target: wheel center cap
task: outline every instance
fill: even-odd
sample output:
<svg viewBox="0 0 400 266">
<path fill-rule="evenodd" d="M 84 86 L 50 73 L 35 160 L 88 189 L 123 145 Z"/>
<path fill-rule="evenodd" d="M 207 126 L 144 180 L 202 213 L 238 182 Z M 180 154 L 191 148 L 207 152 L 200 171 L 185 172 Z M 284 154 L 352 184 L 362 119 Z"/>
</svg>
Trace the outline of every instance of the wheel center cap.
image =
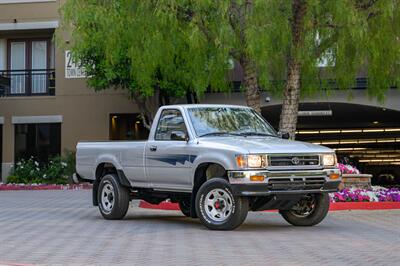
<svg viewBox="0 0 400 266">
<path fill-rule="evenodd" d="M 111 201 L 113 200 L 113 198 L 112 194 L 108 194 L 107 197 L 108 200 Z"/>
<path fill-rule="evenodd" d="M 214 204 L 214 207 L 218 210 L 222 210 L 225 206 L 225 202 L 222 200 L 218 199 Z"/>
</svg>

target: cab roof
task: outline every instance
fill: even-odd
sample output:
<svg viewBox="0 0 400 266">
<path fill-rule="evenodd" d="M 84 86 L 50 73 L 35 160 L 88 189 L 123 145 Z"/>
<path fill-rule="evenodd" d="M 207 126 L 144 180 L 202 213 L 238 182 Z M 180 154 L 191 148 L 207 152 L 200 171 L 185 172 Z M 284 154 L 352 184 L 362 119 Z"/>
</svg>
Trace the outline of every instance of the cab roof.
<svg viewBox="0 0 400 266">
<path fill-rule="evenodd" d="M 241 105 L 237 105 L 217 104 L 178 104 L 176 105 L 166 105 L 161 107 L 166 108 L 176 108 L 181 107 L 186 109 L 189 108 L 209 108 L 213 107 L 220 108 L 245 108 L 247 109 L 251 107 Z"/>
</svg>

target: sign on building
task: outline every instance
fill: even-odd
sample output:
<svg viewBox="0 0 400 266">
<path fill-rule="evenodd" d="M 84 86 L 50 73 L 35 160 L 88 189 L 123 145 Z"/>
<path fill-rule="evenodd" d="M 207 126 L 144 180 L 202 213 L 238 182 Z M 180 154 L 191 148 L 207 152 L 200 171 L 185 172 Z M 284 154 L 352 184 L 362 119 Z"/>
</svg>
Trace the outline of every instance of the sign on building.
<svg viewBox="0 0 400 266">
<path fill-rule="evenodd" d="M 86 74 L 85 69 L 81 66 L 80 62 L 75 62 L 72 57 L 71 51 L 70 50 L 66 50 L 68 51 L 65 51 L 65 78 L 69 79 L 76 78 L 86 78 Z"/>
</svg>

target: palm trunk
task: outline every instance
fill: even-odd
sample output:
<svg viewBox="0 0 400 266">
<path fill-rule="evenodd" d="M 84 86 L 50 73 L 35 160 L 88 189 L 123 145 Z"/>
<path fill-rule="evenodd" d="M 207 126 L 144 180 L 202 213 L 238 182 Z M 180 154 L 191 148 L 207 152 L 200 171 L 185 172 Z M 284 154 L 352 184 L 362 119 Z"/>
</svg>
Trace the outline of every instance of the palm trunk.
<svg viewBox="0 0 400 266">
<path fill-rule="evenodd" d="M 244 76 L 244 84 L 246 91 L 246 100 L 247 106 L 251 107 L 252 108 L 256 111 L 261 114 L 260 95 L 259 86 L 258 88 L 257 72 L 254 64 L 251 60 L 247 58 L 243 58 L 241 64 L 243 68 Z"/>
<path fill-rule="evenodd" d="M 281 132 L 285 132 L 289 133 L 291 139 L 295 139 L 295 134 L 297 122 L 298 114 L 298 109 L 300 94 L 300 65 L 293 59 L 289 61 L 288 66 L 287 80 L 284 92 L 284 96 L 280 118 L 279 128 Z"/>
</svg>

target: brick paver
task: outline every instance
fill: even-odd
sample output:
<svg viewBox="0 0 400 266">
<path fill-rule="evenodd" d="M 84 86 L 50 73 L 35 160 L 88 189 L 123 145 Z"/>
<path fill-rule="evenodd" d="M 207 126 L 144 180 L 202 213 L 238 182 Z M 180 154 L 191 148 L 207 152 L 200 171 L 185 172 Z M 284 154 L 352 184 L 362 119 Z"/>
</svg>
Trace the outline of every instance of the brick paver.
<svg viewBox="0 0 400 266">
<path fill-rule="evenodd" d="M 277 213 L 250 213 L 244 225 L 235 231 L 224 232 L 210 231 L 204 228 L 197 219 L 186 218 L 177 211 L 166 211 L 142 209 L 135 206 L 131 207 L 125 220 L 119 221 L 109 221 L 103 220 L 97 209 L 91 206 L 91 191 L 0 191 L 0 264 L 46 264 L 85 265 L 92 264 L 111 265 L 115 264 L 146 265 L 325 265 L 398 265 L 400 261 L 400 210 L 384 211 L 345 211 L 333 212 L 318 226 L 305 228 L 289 226 Z"/>
</svg>

